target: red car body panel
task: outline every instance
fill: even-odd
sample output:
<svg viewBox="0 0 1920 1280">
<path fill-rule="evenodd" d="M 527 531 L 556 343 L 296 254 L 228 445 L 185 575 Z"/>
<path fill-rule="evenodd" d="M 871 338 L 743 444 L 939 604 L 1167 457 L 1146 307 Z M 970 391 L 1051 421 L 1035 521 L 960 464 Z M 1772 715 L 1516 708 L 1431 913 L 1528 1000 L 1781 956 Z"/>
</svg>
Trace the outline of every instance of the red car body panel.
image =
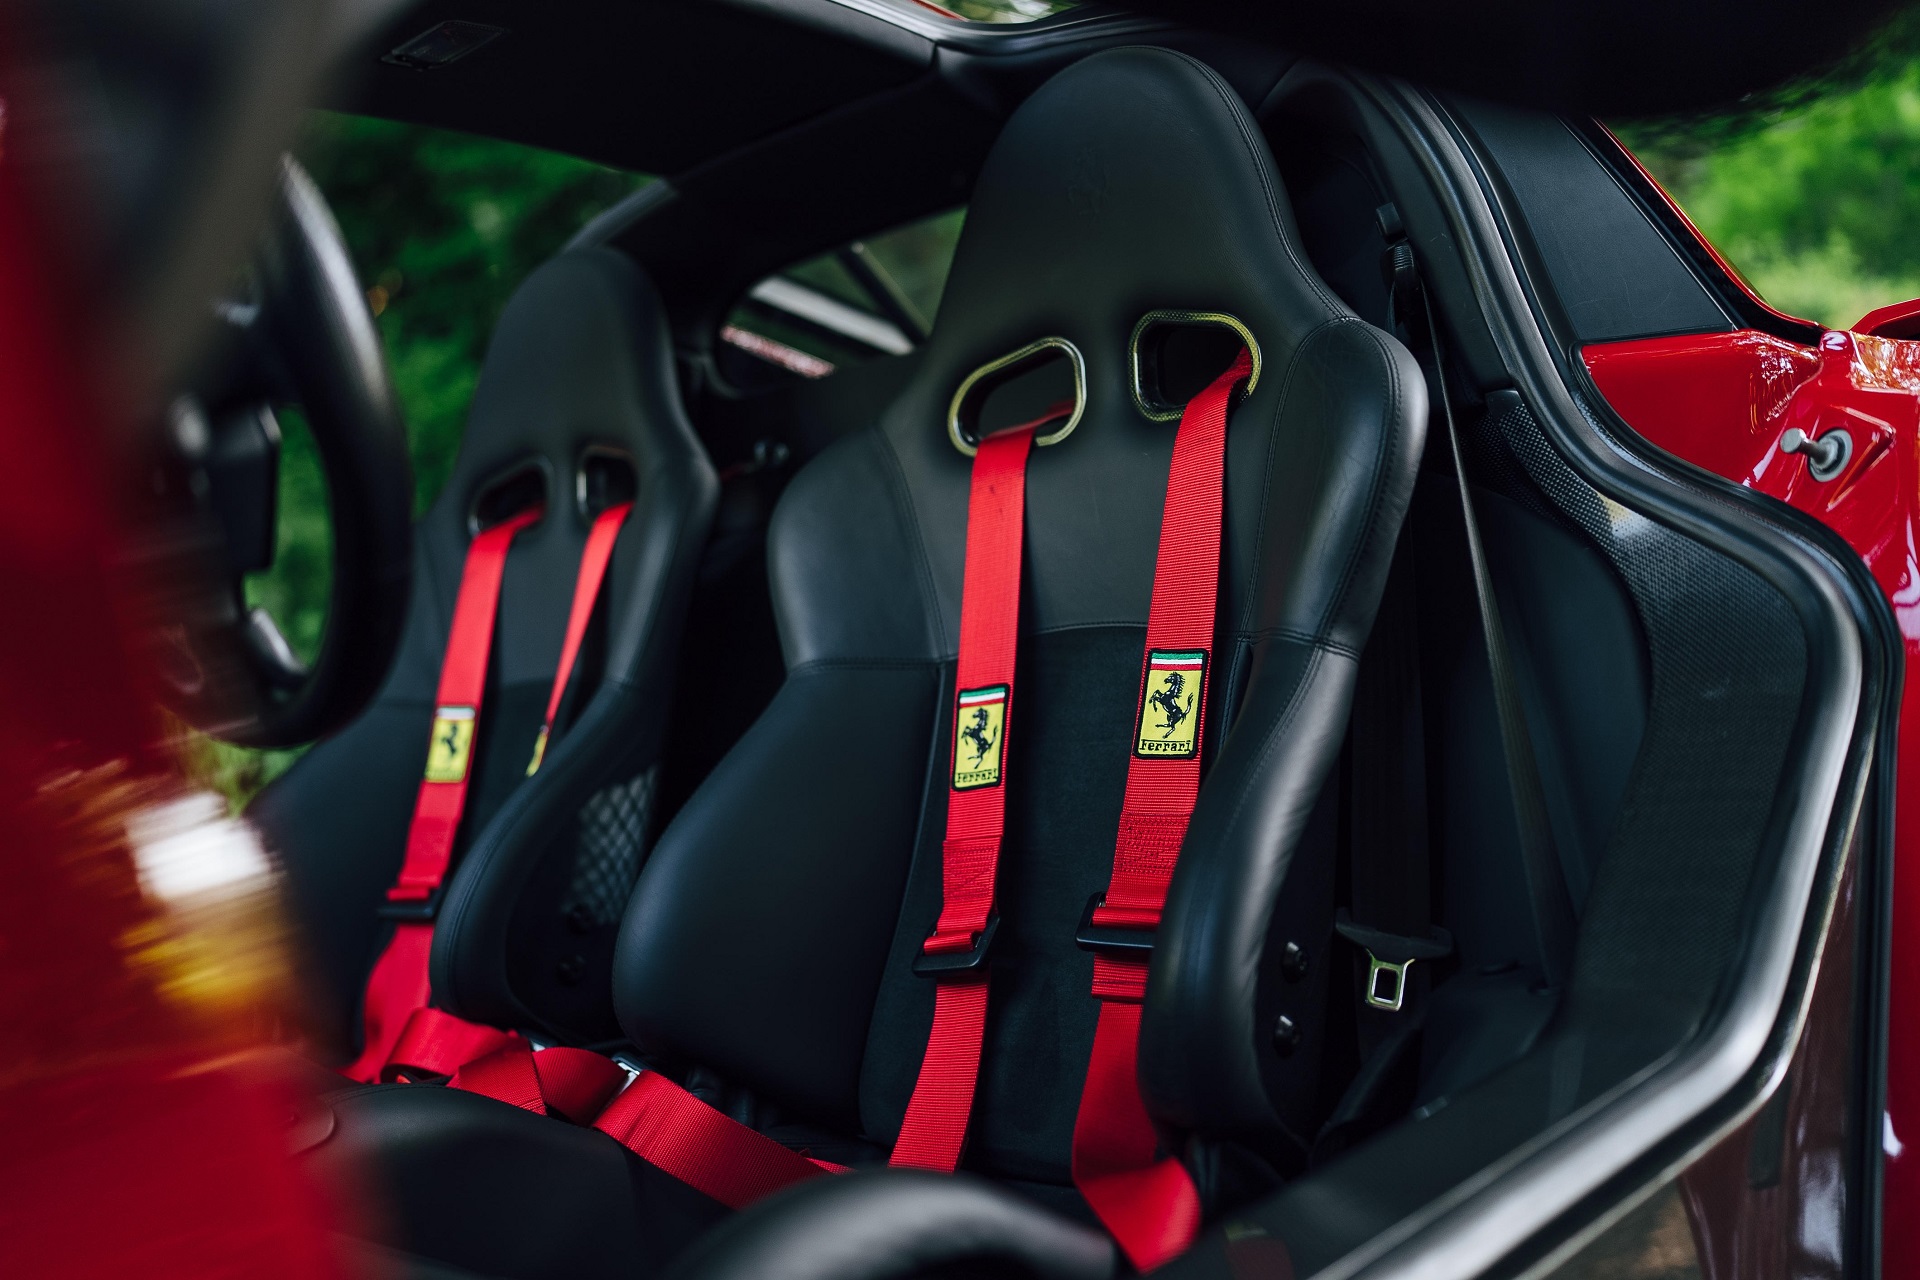
<svg viewBox="0 0 1920 1280">
<path fill-rule="evenodd" d="M 1862 556 L 1891 604 L 1904 640 L 1906 671 L 1898 743 L 1885 1148 L 1883 1268 L 1888 1277 L 1920 1276 L 1920 1152 L 1911 1143 L 1920 1132 L 1920 1030 L 1910 1015 L 1920 994 L 1920 594 L 1920 342 L 1829 330 L 1814 349 L 1750 330 L 1590 345 L 1581 354 L 1604 398 L 1635 431 L 1663 449 L 1710 472 L 1782 500 L 1834 529 Z M 1816 480 L 1804 455 L 1783 451 L 1780 437 L 1795 427 L 1812 437 L 1843 427 L 1854 440 L 1852 456 L 1832 480 Z"/>
<path fill-rule="evenodd" d="M 169 920 L 141 886 L 134 835 L 143 814 L 189 793 L 140 676 L 145 664 L 129 641 L 137 607 L 116 534 L 114 440 L 88 390 L 81 330 L 66 324 L 45 228 L 35 224 L 14 166 L 0 165 L 0 596 L 8 602 L 8 624 L 0 627 L 0 971 L 0 1029 L 9 1046 L 0 1089 L 0 1232 L 8 1275 L 90 1277 L 276 1276 L 316 1280 L 336 1274 L 322 1201 L 286 1157 L 288 1133 L 261 1075 L 240 1065 L 262 1031 L 257 1015 L 228 998 L 249 988 L 248 955 L 196 950 L 214 939 L 184 920 Z"/>
</svg>

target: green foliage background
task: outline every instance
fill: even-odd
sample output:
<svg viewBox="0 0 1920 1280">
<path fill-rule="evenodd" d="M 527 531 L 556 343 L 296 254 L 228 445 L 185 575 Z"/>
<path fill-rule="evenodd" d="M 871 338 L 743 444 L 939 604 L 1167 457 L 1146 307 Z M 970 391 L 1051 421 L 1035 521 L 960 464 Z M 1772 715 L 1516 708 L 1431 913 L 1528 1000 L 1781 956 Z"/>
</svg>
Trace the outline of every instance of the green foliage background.
<svg viewBox="0 0 1920 1280">
<path fill-rule="evenodd" d="M 1920 296 L 1920 59 L 1906 51 L 1915 41 L 1901 29 L 1833 76 L 1789 88 L 1772 105 L 1727 117 L 1617 127 L 1623 137 L 1721 252 L 1770 303 L 1786 312 L 1844 329 L 1875 307 Z"/>
</svg>

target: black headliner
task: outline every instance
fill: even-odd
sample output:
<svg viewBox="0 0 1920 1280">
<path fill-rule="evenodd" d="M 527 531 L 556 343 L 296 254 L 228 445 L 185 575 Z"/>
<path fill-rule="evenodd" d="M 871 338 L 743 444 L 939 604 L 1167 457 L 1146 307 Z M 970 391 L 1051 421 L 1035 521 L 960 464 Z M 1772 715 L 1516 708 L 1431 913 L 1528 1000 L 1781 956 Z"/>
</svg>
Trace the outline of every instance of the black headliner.
<svg viewBox="0 0 1920 1280">
<path fill-rule="evenodd" d="M 537 145 L 646 173 L 673 175 L 935 71 L 1002 117 L 1014 104 L 984 65 L 1040 60 L 1056 69 L 1075 56 L 1155 30 L 1155 44 L 1178 22 L 1219 32 L 1215 54 L 1232 47 L 1273 58 L 1279 48 L 1521 105 L 1579 114 L 1626 115 L 1713 110 L 1830 63 L 1861 43 L 1900 6 L 1899 0 L 1865 0 L 1811 17 L 1797 0 L 1752 0 L 1733 21 L 1718 0 L 1392 0 L 1381 6 L 1278 5 L 1251 0 L 1121 0 L 1133 13 L 1093 3 L 1032 25 L 994 28 L 903 12 L 894 22 L 861 11 L 862 0 L 416 0 L 347 56 L 333 106 Z M 381 63 L 380 55 L 447 18 L 486 23 L 509 33 L 459 63 L 429 72 Z"/>
<path fill-rule="evenodd" d="M 423 0 L 386 25 L 347 59 L 331 105 L 386 118 L 446 127 L 565 152 L 638 172 L 670 175 L 851 102 L 897 87 L 927 71 L 933 46 L 909 35 L 870 31 L 885 24 L 853 14 L 861 39 L 717 0 L 558 0 L 537 6 L 514 0 Z M 460 62 L 426 72 L 382 62 L 380 55 L 448 18 L 499 26 L 508 33 Z"/>
</svg>

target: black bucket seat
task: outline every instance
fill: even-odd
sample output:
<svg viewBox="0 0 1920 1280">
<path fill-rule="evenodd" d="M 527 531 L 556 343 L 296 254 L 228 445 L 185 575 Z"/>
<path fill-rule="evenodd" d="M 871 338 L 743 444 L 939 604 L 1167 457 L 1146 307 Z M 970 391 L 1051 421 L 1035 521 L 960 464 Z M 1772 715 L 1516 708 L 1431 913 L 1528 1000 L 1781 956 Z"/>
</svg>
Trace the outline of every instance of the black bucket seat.
<svg viewBox="0 0 1920 1280">
<path fill-rule="evenodd" d="M 734 1274 L 813 1274 L 808 1259 L 861 1257 L 861 1275 L 972 1254 L 1014 1254 L 1041 1274 L 1086 1274 L 1112 1265 L 1070 1180 L 1068 1152 L 1099 1006 L 1089 993 L 1093 958 L 1074 941 L 1083 908 L 1108 882 L 1133 736 L 1145 629 L 1175 426 L 1141 399 L 1179 380 L 1171 363 L 1134 376 L 1136 326 L 1158 311 L 1171 334 L 1230 315 L 1259 345 L 1263 372 L 1228 424 L 1220 604 L 1204 748 L 1207 769 L 1155 944 L 1137 1058 L 1144 1101 L 1215 1210 L 1256 1181 L 1296 1172 L 1337 1082 L 1319 1079 L 1334 964 L 1335 831 L 1318 799 L 1339 753 L 1357 668 L 1420 462 L 1426 386 L 1406 349 L 1347 310 L 1308 266 L 1266 144 L 1233 90 L 1197 60 L 1137 47 L 1090 56 L 1042 87 L 1014 114 L 981 173 L 933 335 L 912 381 L 874 426 L 838 443 L 795 476 L 772 521 L 768 561 L 788 676 L 775 700 L 665 831 L 634 891 L 613 964 L 618 1017 L 644 1063 L 688 1082 L 737 1118 L 821 1159 L 877 1167 L 897 1136 L 928 1038 L 937 985 L 913 970 L 938 911 L 971 464 L 948 438 L 949 404 L 970 373 L 1043 337 L 1062 337 L 1085 356 L 1084 417 L 1069 437 L 1032 455 L 1026 485 L 1026 575 L 989 1024 L 963 1169 L 1001 1185 L 897 1171 L 827 1176 L 742 1213 L 687 1259 Z M 729 1213 L 598 1133 L 460 1090 L 397 1085 L 338 1098 L 323 1165 L 371 1165 L 397 1248 L 494 1276 L 649 1276 Z"/>
<path fill-rule="evenodd" d="M 581 1042 L 617 1036 L 608 978 L 616 928 L 653 831 L 650 811 L 683 615 L 716 500 L 717 479 L 682 410 L 666 321 L 652 284 L 630 259 L 607 249 L 566 252 L 531 274 L 505 307 L 489 346 L 457 460 L 437 500 L 417 526 L 413 598 L 401 650 L 377 700 L 357 721 L 307 754 L 261 795 L 249 811 L 284 862 L 314 972 L 316 1034 L 322 1054 L 343 1062 L 354 1054 L 367 975 L 394 926 L 378 914 L 402 860 L 434 719 L 437 687 L 469 544 L 478 528 L 536 505 L 545 513 L 511 542 L 453 870 L 434 922 L 431 980 L 435 1006 L 473 1021 Z M 592 517 L 608 503 L 630 500 L 551 746 L 531 778 L 527 771 L 559 660 L 575 578 Z"/>
</svg>

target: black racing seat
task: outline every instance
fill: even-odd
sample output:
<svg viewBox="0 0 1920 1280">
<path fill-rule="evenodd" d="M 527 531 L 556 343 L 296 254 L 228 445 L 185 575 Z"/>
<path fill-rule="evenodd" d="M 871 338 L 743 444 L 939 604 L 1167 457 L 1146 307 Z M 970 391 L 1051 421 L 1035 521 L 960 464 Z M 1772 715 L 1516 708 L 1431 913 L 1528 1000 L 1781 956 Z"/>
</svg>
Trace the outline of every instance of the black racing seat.
<svg viewBox="0 0 1920 1280">
<path fill-rule="evenodd" d="M 980 176 L 934 333 L 913 381 L 875 426 L 840 442 L 796 475 L 773 518 L 768 559 L 788 678 L 772 704 L 674 819 L 637 883 L 613 962 L 619 1020 L 641 1058 L 758 1129 L 828 1161 L 879 1167 L 899 1130 L 928 1039 L 937 985 L 913 970 L 938 913 L 970 464 L 948 439 L 948 406 L 969 374 L 1043 337 L 1061 337 L 1084 355 L 1084 415 L 1074 432 L 1029 463 L 1019 669 L 984 1059 L 963 1168 L 995 1183 L 882 1171 L 820 1178 L 728 1219 L 729 1211 L 596 1133 L 459 1090 L 390 1085 L 339 1098 L 322 1168 L 367 1167 L 383 1190 L 391 1246 L 494 1276 L 650 1276 L 686 1249 L 681 1265 L 730 1275 L 896 1274 L 965 1255 L 1012 1256 L 1035 1275 L 1102 1275 L 1113 1263 L 1073 1186 L 1067 1158 L 1098 1008 L 1089 991 L 1094 959 L 1074 941 L 1084 905 L 1108 883 L 1126 774 L 1174 426 L 1143 400 L 1178 383 L 1178 335 L 1230 315 L 1259 345 L 1264 372 L 1228 425 L 1222 580 L 1204 748 L 1208 768 L 1156 940 L 1138 1050 L 1141 1093 L 1214 1212 L 1303 1168 L 1307 1144 L 1343 1081 L 1320 1079 L 1334 982 L 1335 831 L 1319 798 L 1339 751 L 1357 668 L 1419 464 L 1426 417 L 1425 384 L 1409 353 L 1346 309 L 1308 267 L 1267 147 L 1235 93 L 1200 62 L 1160 49 L 1121 49 L 1082 60 L 1036 92 L 1011 119 Z M 1165 311 L 1165 342 L 1136 341 L 1143 316 Z"/>
<path fill-rule="evenodd" d="M 460 452 L 440 496 L 417 526 L 414 597 L 401 649 L 378 699 L 355 723 L 313 749 L 262 794 L 249 812 L 283 859 L 314 970 L 315 1032 L 321 1052 L 341 1062 L 354 1055 L 361 991 L 393 925 L 377 914 L 399 868 L 426 758 L 441 666 L 465 559 L 475 528 L 536 505 L 545 515 L 514 539 L 506 562 L 489 671 L 454 866 L 434 927 L 431 975 L 435 1006 L 475 1021 L 581 1042 L 617 1036 L 608 977 L 618 920 L 648 844 L 654 767 L 662 751 L 666 702 L 686 603 L 717 495 L 717 479 L 683 414 L 662 305 L 646 276 L 623 254 L 591 250 L 565 253 L 530 275 L 504 309 L 483 366 Z M 559 659 L 575 577 L 591 519 L 607 503 L 635 500 L 620 533 L 551 746 L 533 777 L 526 772 Z"/>
</svg>

